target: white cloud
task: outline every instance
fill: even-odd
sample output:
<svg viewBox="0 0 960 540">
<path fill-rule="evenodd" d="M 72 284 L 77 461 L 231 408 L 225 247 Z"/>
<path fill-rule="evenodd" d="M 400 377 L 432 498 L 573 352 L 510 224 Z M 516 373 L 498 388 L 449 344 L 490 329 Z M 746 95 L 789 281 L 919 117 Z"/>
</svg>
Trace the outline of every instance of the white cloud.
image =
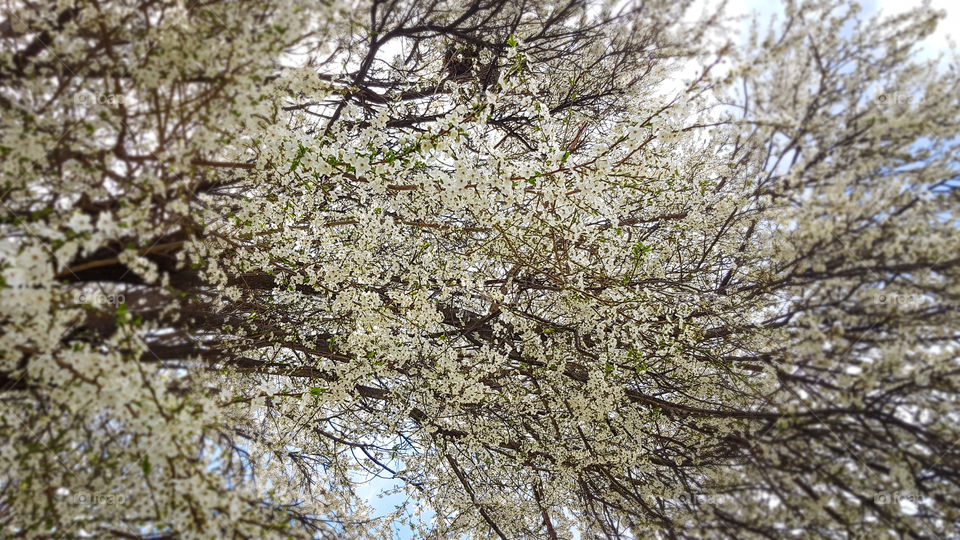
<svg viewBox="0 0 960 540">
<path fill-rule="evenodd" d="M 932 58 L 940 51 L 946 50 L 950 47 L 954 32 L 952 30 L 960 24 L 960 9 L 954 0 L 930 0 L 930 5 L 934 8 L 946 12 L 946 17 L 940 21 L 934 34 L 928 38 L 926 43 L 921 52 L 921 57 Z M 922 4 L 916 1 L 892 0 L 873 0 L 865 6 L 870 14 L 879 11 L 887 15 L 891 15 L 903 12 Z"/>
</svg>

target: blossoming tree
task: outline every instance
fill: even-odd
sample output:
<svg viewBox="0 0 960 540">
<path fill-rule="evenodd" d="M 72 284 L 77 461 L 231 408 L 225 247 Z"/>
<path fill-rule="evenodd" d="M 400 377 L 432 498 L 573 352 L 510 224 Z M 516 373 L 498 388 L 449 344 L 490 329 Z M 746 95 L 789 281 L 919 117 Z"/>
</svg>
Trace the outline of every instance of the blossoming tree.
<svg viewBox="0 0 960 540">
<path fill-rule="evenodd" d="M 834 1 L 787 2 L 782 21 L 730 42 L 732 22 L 688 2 L 466 1 L 134 1 L 7 3 L 2 14 L 0 65 L 0 523 L 4 535 L 35 537 L 387 537 L 408 525 L 418 537 L 446 538 L 945 537 L 960 528 L 960 280 L 957 173 L 958 73 L 911 56 L 940 15 L 923 6 L 896 18 L 864 19 L 856 6 Z M 390 479 L 409 501 L 386 515 L 357 495 L 357 484 L 374 476 Z"/>
</svg>

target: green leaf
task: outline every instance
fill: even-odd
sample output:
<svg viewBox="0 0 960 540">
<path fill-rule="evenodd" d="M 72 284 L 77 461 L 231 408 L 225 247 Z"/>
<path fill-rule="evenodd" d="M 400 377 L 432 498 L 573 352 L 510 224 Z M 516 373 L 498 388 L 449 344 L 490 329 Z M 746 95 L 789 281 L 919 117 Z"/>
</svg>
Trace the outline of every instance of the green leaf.
<svg viewBox="0 0 960 540">
<path fill-rule="evenodd" d="M 291 166 L 290 171 L 294 171 L 300 166 L 302 158 L 303 158 L 309 150 L 303 146 L 301 142 L 298 142 L 298 149 L 297 154 Z"/>
<path fill-rule="evenodd" d="M 152 469 L 152 466 L 149 460 L 149 457 L 145 455 L 141 460 L 140 465 L 145 477 L 149 475 Z"/>
<path fill-rule="evenodd" d="M 636 262 L 640 260 L 643 255 L 652 251 L 651 247 L 647 246 L 641 242 L 637 242 L 633 247 L 633 256 Z"/>
</svg>

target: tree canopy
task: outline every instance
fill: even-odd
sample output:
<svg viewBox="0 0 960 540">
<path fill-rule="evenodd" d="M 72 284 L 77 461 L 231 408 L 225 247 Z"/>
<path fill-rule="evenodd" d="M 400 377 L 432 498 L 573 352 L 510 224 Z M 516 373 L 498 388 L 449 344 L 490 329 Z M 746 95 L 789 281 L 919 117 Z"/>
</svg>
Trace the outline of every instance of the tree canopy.
<svg viewBox="0 0 960 540">
<path fill-rule="evenodd" d="M 0 521 L 3 536 L 164 538 L 391 537 L 405 530 L 421 538 L 944 538 L 960 531 L 960 262 L 957 63 L 918 59 L 914 51 L 943 15 L 923 5 L 896 17 L 866 17 L 855 3 L 823 0 L 785 2 L 781 19 L 738 36 L 739 22 L 689 1 L 496 0 L 66 1 L 44 3 L 6 1 L 0 20 Z M 374 509 L 357 488 L 374 476 L 393 481 L 408 502 L 394 512 Z"/>
</svg>

